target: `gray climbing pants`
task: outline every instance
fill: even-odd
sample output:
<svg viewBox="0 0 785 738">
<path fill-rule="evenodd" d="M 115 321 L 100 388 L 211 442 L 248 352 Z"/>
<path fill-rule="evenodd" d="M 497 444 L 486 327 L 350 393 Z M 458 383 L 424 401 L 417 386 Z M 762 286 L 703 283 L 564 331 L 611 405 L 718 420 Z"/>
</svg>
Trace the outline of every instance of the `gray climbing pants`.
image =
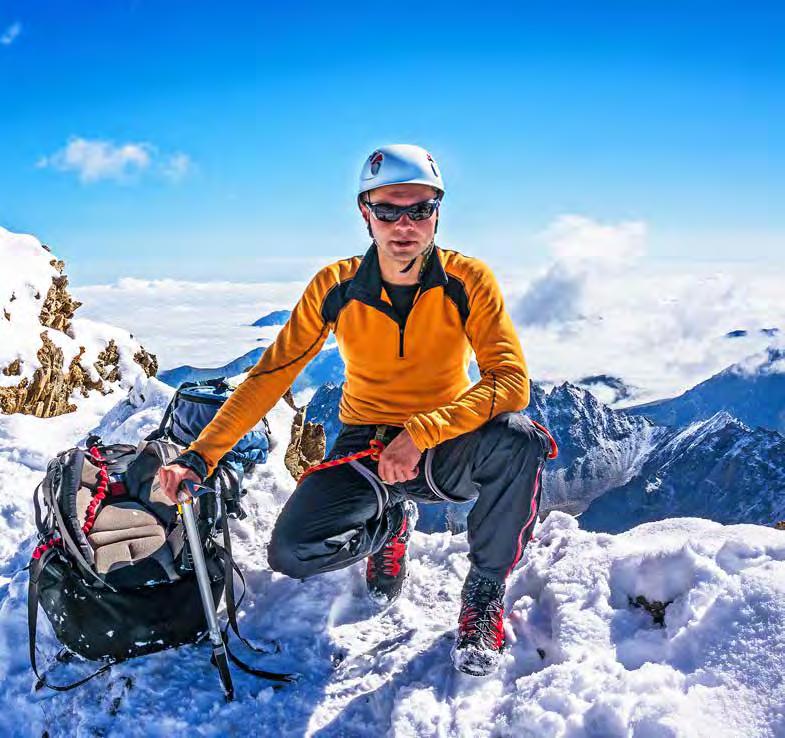
<svg viewBox="0 0 785 738">
<path fill-rule="evenodd" d="M 351 565 L 382 548 L 389 533 L 387 508 L 408 498 L 420 503 L 476 501 L 467 519 L 470 563 L 484 575 L 503 582 L 520 559 L 533 531 L 540 502 L 542 470 L 550 448 L 549 437 L 523 413 L 502 413 L 478 428 L 428 449 L 420 459 L 417 477 L 402 483 L 383 484 L 377 475 L 377 463 L 367 458 L 312 472 L 293 492 L 277 519 L 267 551 L 270 568 L 297 579 Z M 378 429 L 375 425 L 344 425 L 326 458 L 331 460 L 368 448 Z M 387 426 L 383 441 L 388 444 L 402 429 Z"/>
</svg>

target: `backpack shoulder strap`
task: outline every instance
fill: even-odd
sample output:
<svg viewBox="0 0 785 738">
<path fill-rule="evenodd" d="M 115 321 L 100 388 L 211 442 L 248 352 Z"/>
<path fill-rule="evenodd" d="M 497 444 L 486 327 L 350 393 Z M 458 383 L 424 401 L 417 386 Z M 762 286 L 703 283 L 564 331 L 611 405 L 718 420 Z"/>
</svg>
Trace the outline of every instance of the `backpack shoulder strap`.
<svg viewBox="0 0 785 738">
<path fill-rule="evenodd" d="M 43 486 L 45 500 L 50 509 L 54 513 L 60 535 L 67 550 L 76 560 L 82 569 L 98 582 L 99 586 L 106 587 L 116 592 L 114 587 L 106 582 L 94 569 L 84 556 L 72 537 L 65 522 L 54 492 L 54 486 L 51 482 L 48 468 L 46 482 Z M 59 457 L 49 464 L 56 465 L 52 476 L 56 478 L 56 484 L 62 483 L 62 463 Z"/>
</svg>

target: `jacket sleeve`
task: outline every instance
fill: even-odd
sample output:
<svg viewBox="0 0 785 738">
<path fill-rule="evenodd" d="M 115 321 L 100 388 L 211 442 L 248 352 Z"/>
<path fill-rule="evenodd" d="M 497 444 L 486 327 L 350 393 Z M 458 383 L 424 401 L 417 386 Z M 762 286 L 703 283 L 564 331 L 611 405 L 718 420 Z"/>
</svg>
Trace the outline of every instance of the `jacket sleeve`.
<svg viewBox="0 0 785 738">
<path fill-rule="evenodd" d="M 194 452 L 205 461 L 206 468 L 205 478 L 212 474 L 219 461 L 279 400 L 308 362 L 318 354 L 329 334 L 331 326 L 322 316 L 322 303 L 332 284 L 329 272 L 325 269 L 318 273 L 309 284 L 273 343 L 265 350 L 259 360 L 214 417 L 203 429 L 199 436 L 183 453 L 184 458 Z"/>
<path fill-rule="evenodd" d="M 465 326 L 467 336 L 477 358 L 481 379 L 453 401 L 427 412 L 413 414 L 404 424 L 419 450 L 423 451 L 451 438 L 472 431 L 500 413 L 523 410 L 529 403 L 529 377 L 521 346 L 510 317 L 506 310 L 498 284 L 489 267 L 478 260 L 474 264 L 475 278 L 466 281 L 469 288 L 469 313 Z"/>
</svg>

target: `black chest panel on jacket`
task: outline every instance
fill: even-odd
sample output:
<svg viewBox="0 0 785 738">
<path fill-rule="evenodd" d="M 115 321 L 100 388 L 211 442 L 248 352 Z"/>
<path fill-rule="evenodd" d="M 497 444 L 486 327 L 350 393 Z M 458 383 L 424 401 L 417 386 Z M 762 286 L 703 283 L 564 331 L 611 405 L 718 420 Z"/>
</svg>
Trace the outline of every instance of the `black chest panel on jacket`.
<svg viewBox="0 0 785 738">
<path fill-rule="evenodd" d="M 405 323 L 413 304 L 417 292 L 419 288 L 419 284 L 409 285 L 396 285 L 383 281 L 384 287 L 392 303 L 394 309 L 401 323 Z"/>
</svg>

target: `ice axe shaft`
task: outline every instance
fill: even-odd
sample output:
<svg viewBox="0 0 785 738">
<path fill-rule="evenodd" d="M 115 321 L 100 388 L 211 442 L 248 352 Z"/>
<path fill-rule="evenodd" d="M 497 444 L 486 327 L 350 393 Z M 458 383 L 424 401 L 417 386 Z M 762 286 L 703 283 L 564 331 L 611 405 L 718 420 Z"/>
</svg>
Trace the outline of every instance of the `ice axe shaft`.
<svg viewBox="0 0 785 738">
<path fill-rule="evenodd" d="M 193 507 L 194 494 L 199 495 L 203 489 L 210 489 L 185 480 L 180 487 L 185 489 L 185 493 L 181 492 L 178 496 L 178 510 L 184 522 L 187 538 L 207 623 L 209 638 L 212 645 L 213 660 L 218 670 L 221 683 L 227 701 L 232 701 L 234 694 L 233 686 L 228 664 L 226 649 L 219 624 L 210 581 Z"/>
</svg>

